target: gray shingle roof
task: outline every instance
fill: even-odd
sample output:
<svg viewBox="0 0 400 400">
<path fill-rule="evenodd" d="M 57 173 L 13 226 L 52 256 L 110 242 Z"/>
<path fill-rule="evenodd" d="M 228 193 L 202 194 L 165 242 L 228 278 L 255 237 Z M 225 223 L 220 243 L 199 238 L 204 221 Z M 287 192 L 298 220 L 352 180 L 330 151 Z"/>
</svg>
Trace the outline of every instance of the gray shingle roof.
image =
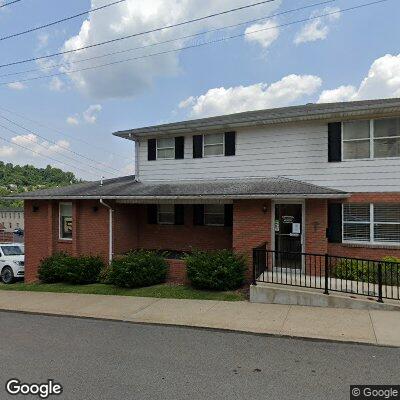
<svg viewBox="0 0 400 400">
<path fill-rule="evenodd" d="M 60 188 L 47 189 L 38 191 L 22 193 L 7 198 L 16 199 L 80 199 L 78 198 L 140 200 L 144 201 L 153 199 L 166 200 L 190 199 L 194 200 L 207 199 L 236 199 L 243 198 L 308 197 L 321 198 L 338 197 L 347 197 L 347 193 L 336 190 L 282 177 L 242 179 L 216 180 L 210 181 L 206 180 L 167 182 L 136 182 L 133 175 L 120 178 L 105 180 L 102 186 L 99 181 L 95 182 L 82 183 Z"/>
<path fill-rule="evenodd" d="M 400 98 L 394 98 L 392 99 L 385 99 L 349 102 L 314 104 L 245 112 L 227 115 L 199 119 L 180 122 L 115 132 L 114 135 L 128 139 L 146 135 L 151 135 L 163 133 L 186 133 L 196 131 L 202 131 L 214 129 L 232 129 L 241 127 L 300 121 L 325 120 L 330 121 L 366 116 L 377 115 L 386 116 L 396 114 L 400 114 Z"/>
</svg>

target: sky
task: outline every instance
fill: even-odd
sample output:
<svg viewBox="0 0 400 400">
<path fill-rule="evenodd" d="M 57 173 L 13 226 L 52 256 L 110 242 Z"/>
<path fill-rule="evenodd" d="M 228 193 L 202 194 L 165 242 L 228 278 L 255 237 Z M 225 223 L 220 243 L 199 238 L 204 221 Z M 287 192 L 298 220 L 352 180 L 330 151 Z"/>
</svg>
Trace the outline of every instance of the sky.
<svg viewBox="0 0 400 400">
<path fill-rule="evenodd" d="M 183 120 L 244 111 L 311 103 L 400 97 L 400 0 L 391 0 L 349 11 L 345 9 L 373 2 L 375 0 L 336 0 L 317 5 L 324 0 L 277 0 L 176 27 L 153 32 L 78 51 L 71 50 L 253 4 L 257 0 L 126 0 L 114 5 L 50 27 L 8 39 L 1 38 L 111 3 L 117 0 L 70 0 L 66 2 L 50 0 L 24 0 L 0 8 L 0 160 L 22 165 L 28 164 L 43 167 L 49 164 L 74 173 L 81 179 L 92 180 L 126 175 L 134 172 L 134 143 L 111 135 L 115 131 Z M 67 51 L 70 53 L 7 66 L 2 65 Z M 11 0 L 0 0 L 1 6 Z"/>
</svg>

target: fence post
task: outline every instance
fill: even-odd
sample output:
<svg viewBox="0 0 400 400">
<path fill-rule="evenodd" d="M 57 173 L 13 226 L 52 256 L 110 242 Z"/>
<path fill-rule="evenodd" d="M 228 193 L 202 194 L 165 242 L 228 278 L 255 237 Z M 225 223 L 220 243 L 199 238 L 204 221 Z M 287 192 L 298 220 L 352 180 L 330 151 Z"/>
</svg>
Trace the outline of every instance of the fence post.
<svg viewBox="0 0 400 400">
<path fill-rule="evenodd" d="M 329 271 L 329 256 L 326 252 L 325 257 L 325 277 L 324 275 L 325 281 L 325 288 L 324 293 L 325 295 L 329 295 Z"/>
<path fill-rule="evenodd" d="M 383 286 L 382 288 L 383 283 L 382 268 L 382 264 L 380 263 L 378 263 L 378 298 L 377 302 L 382 303 L 383 303 Z"/>
<path fill-rule="evenodd" d="M 255 287 L 257 285 L 256 278 L 256 258 L 257 254 L 256 249 L 253 249 L 253 282 L 252 282 Z"/>
</svg>

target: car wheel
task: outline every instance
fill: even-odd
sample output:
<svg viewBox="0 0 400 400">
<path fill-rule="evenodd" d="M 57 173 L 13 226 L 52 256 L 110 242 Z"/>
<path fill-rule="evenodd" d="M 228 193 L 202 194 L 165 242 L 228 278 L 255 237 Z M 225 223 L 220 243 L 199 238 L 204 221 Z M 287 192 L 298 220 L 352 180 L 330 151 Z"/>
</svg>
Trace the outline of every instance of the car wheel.
<svg viewBox="0 0 400 400">
<path fill-rule="evenodd" d="M 1 278 L 4 284 L 11 284 L 14 280 L 14 275 L 13 270 L 9 267 L 4 267 L 1 273 Z"/>
</svg>

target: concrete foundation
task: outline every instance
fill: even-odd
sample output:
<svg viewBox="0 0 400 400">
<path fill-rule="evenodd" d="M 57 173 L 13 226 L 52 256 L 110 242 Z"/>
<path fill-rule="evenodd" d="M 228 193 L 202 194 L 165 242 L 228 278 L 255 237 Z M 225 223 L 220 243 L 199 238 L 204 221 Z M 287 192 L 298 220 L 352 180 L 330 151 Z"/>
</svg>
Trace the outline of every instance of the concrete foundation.
<svg viewBox="0 0 400 400">
<path fill-rule="evenodd" d="M 383 310 L 388 311 L 400 311 L 400 302 L 386 300 L 384 303 L 379 303 L 374 299 L 361 296 L 356 296 L 343 293 L 332 292 L 328 295 L 323 294 L 321 290 L 303 288 L 273 284 L 260 283 L 255 286 L 253 284 L 250 288 L 250 302 L 255 303 L 295 305 L 321 307 L 357 309 Z"/>
</svg>

